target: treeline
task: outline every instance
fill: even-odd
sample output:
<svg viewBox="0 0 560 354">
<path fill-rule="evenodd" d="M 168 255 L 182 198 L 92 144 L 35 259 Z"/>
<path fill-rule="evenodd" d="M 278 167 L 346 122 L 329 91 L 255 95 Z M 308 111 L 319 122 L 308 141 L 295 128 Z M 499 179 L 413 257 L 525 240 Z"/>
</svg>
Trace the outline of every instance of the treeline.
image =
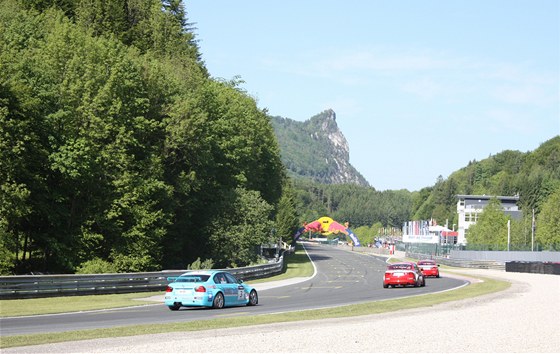
<svg viewBox="0 0 560 354">
<path fill-rule="evenodd" d="M 348 222 L 350 227 L 361 239 L 365 236 L 371 241 L 374 237 L 379 235 L 378 231 L 385 227 L 401 229 L 403 223 L 409 220 L 413 212 L 414 194 L 406 190 L 395 190 L 378 191 L 371 187 L 367 187 L 350 184 L 335 185 L 319 184 L 303 178 L 296 178 L 294 183 L 298 208 L 297 213 L 304 222 L 309 222 L 324 216 L 328 216 L 341 223 Z M 364 227 L 370 227 L 372 232 L 367 231 Z M 356 231 L 359 227 L 362 232 Z"/>
<path fill-rule="evenodd" d="M 228 82 L 211 79 L 203 63 L 183 6 L 180 0 L 36 0 L 32 1 L 0 0 L 0 272 L 6 274 L 36 271 L 56 273 L 99 271 L 147 271 L 173 268 L 184 269 L 192 262 L 210 260 L 218 267 L 245 265 L 255 261 L 259 244 L 279 237 L 270 230 L 284 230 L 288 235 L 298 224 L 275 137 L 268 116 L 234 81 Z"/>
<path fill-rule="evenodd" d="M 303 222 L 308 223 L 323 216 L 329 216 L 341 223 L 347 223 L 363 245 L 374 244 L 377 239 L 389 236 L 401 236 L 403 223 L 412 219 L 419 197 L 417 192 L 411 192 L 407 190 L 392 190 L 378 191 L 374 188 L 352 184 L 321 184 L 305 178 L 295 178 L 294 183 L 296 196 L 297 214 Z M 327 237 L 333 238 L 337 237 L 345 239 L 345 235 L 331 235 Z"/>
</svg>

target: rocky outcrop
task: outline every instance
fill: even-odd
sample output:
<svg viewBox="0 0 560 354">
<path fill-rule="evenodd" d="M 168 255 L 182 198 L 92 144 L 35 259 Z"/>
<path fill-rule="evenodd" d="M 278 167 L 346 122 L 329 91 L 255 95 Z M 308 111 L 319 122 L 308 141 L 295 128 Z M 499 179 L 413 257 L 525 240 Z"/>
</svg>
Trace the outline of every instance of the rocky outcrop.
<svg viewBox="0 0 560 354">
<path fill-rule="evenodd" d="M 280 147 L 283 161 L 291 175 L 310 178 L 317 182 L 329 184 L 340 184 L 349 183 L 364 186 L 370 186 L 366 179 L 349 163 L 350 155 L 348 142 L 338 127 L 336 120 L 336 113 L 330 108 L 304 122 L 298 122 L 287 118 L 273 117 L 272 121 Z"/>
</svg>

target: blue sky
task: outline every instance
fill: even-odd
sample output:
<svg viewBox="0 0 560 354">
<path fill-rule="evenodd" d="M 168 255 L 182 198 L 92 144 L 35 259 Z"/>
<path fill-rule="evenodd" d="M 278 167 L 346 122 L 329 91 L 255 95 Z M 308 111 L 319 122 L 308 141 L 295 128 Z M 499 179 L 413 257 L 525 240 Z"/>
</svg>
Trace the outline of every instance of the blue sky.
<svg viewBox="0 0 560 354">
<path fill-rule="evenodd" d="M 560 0 L 384 1 L 356 1 L 302 0 L 266 1 L 184 0 L 188 19 L 194 26 L 203 60 L 212 76 L 229 80 L 238 76 L 245 82 L 240 86 L 272 115 L 303 121 L 327 109 L 333 109 L 337 115 L 337 124 L 349 143 L 351 164 L 378 190 L 406 189 L 414 191 L 434 184 L 440 174 L 444 179 L 473 160 L 479 161 L 505 150 L 533 151 L 542 143 L 560 134 Z"/>
</svg>

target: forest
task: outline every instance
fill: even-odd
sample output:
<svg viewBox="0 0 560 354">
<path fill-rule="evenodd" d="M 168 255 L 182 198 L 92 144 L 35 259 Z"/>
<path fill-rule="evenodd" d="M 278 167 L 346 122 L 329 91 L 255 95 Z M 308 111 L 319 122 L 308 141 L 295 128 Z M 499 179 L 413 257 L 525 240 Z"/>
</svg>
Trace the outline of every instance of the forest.
<svg viewBox="0 0 560 354">
<path fill-rule="evenodd" d="M 532 152 L 505 151 L 482 161 L 474 161 L 445 179 L 439 178 L 433 186 L 416 191 L 376 191 L 374 187 L 323 184 L 289 176 L 281 158 L 279 144 L 266 109 L 259 109 L 254 99 L 241 88 L 241 79 L 224 80 L 211 78 L 200 53 L 194 29 L 181 0 L 0 0 L 0 274 L 127 272 L 185 269 L 193 263 L 216 267 L 238 267 L 259 262 L 259 245 L 280 240 L 290 242 L 296 228 L 325 214 L 341 222 L 348 222 L 359 236 L 372 238 L 399 229 L 404 221 L 418 219 L 454 220 L 457 194 L 520 195 L 522 211 L 536 210 L 538 240 L 547 250 L 560 244 L 560 136 L 549 140 Z M 527 243 L 526 223 L 531 221 L 527 212 L 515 240 Z M 473 243 L 487 243 L 487 239 L 472 239 Z"/>
<path fill-rule="evenodd" d="M 282 197 L 287 180 L 269 118 L 239 86 L 239 82 L 211 79 L 205 67 L 181 2 L 156 0 L 32 1 L 1 0 L 0 13 L 0 269 L 3 274 L 36 272 L 65 273 L 95 271 L 115 272 L 184 269 L 193 261 L 210 259 L 218 267 L 245 265 L 258 260 L 257 247 L 272 237 L 270 229 L 284 230 L 286 226 L 276 224 L 277 216 L 296 227 L 295 217 L 284 217 Z"/>
</svg>

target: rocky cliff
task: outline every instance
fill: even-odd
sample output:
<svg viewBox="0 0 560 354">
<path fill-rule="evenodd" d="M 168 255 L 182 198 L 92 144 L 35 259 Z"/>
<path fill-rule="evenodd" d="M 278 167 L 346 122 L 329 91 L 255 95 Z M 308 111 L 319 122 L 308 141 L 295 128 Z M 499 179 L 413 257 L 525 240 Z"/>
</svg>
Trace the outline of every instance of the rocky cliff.
<svg viewBox="0 0 560 354">
<path fill-rule="evenodd" d="M 333 110 L 329 109 L 303 122 L 299 122 L 288 118 L 278 117 L 272 117 L 272 122 L 280 147 L 283 162 L 292 176 L 309 178 L 317 182 L 329 184 L 337 184 L 350 183 L 365 186 L 370 186 L 366 179 L 349 163 L 349 147 L 346 139 L 338 127 L 336 121 L 336 114 Z"/>
</svg>

